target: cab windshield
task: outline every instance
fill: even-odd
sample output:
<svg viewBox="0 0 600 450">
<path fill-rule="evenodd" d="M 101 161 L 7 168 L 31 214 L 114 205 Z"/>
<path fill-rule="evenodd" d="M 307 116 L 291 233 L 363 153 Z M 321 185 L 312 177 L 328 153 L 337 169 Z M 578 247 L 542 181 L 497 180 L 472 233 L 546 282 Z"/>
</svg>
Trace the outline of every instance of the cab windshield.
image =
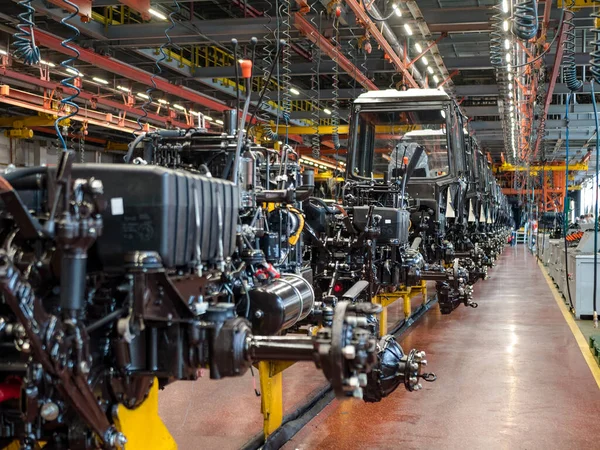
<svg viewBox="0 0 600 450">
<path fill-rule="evenodd" d="M 427 110 L 397 111 L 363 111 L 358 114 L 356 126 L 356 141 L 355 156 L 353 162 L 353 174 L 360 177 L 380 179 L 386 177 L 391 180 L 402 175 L 404 164 L 410 160 L 418 147 L 422 146 L 424 150 L 416 164 L 412 178 L 435 178 L 447 175 L 449 171 L 448 138 L 446 130 L 445 111 L 438 109 L 425 109 Z"/>
</svg>

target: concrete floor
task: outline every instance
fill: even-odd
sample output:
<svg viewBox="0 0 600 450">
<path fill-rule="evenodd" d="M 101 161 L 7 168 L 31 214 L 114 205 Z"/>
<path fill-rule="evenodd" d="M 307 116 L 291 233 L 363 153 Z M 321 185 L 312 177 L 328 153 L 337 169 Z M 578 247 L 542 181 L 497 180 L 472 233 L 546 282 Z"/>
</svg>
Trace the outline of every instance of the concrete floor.
<svg viewBox="0 0 600 450">
<path fill-rule="evenodd" d="M 448 316 L 440 316 L 435 310 L 404 340 L 405 348 L 410 343 L 427 351 L 431 369 L 438 374 L 438 382 L 426 384 L 423 391 L 413 394 L 400 389 L 379 404 L 365 404 L 358 401 L 334 401 L 287 444 L 284 449 L 527 449 L 600 449 L 600 391 L 567 325 L 533 256 L 522 247 L 507 248 L 491 275 L 491 279 L 476 286 L 475 297 L 480 300 L 478 310 L 460 308 Z"/>
<path fill-rule="evenodd" d="M 491 278 L 476 285 L 475 294 L 479 309 L 460 307 L 450 315 L 442 317 L 436 307 L 401 341 L 404 348 L 416 347 L 427 351 L 431 370 L 437 373 L 439 381 L 424 386 L 424 391 L 410 394 L 401 388 L 378 405 L 353 400 L 332 402 L 285 446 L 286 450 L 305 449 L 580 449 L 600 449 L 600 392 L 534 258 L 523 246 L 507 249 L 491 273 Z M 252 377 L 248 374 L 242 378 L 213 381 L 207 378 L 194 382 L 181 382 L 168 386 L 159 396 L 160 414 L 182 450 L 238 449 L 262 428 L 259 398 L 254 395 Z M 284 372 L 284 399 L 286 411 L 290 411 L 323 386 L 325 378 L 310 362 L 293 366 Z M 400 302 L 389 309 L 390 325 L 403 316 Z M 415 308 L 422 299 L 416 297 L 412 302 Z"/>
</svg>

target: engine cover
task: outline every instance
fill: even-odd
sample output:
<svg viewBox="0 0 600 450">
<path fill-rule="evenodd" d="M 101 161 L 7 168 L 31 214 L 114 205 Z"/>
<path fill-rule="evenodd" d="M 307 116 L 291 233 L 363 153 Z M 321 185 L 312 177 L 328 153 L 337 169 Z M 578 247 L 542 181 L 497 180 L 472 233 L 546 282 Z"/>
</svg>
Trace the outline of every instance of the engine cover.
<svg viewBox="0 0 600 450">
<path fill-rule="evenodd" d="M 398 245 L 406 244 L 408 242 L 409 228 L 409 219 L 410 215 L 408 211 L 402 209 L 387 207 L 374 207 L 374 214 L 380 216 L 379 228 L 381 229 L 381 234 L 377 239 L 377 243 L 383 245 L 387 244 Z M 353 224 L 358 230 L 363 231 L 366 225 L 369 206 L 358 206 L 353 208 Z"/>
<path fill-rule="evenodd" d="M 239 207 L 239 188 L 228 181 L 155 166 L 116 164 L 74 164 L 71 178 L 88 178 L 93 177 L 102 181 L 107 206 L 102 215 L 104 227 L 103 235 L 97 239 L 96 253 L 104 268 L 122 269 L 126 253 L 136 251 L 154 251 L 159 253 L 166 267 L 184 266 L 199 259 L 203 262 L 213 262 L 232 255 L 234 249 Z M 55 167 L 48 170 L 50 180 L 55 178 Z"/>
</svg>

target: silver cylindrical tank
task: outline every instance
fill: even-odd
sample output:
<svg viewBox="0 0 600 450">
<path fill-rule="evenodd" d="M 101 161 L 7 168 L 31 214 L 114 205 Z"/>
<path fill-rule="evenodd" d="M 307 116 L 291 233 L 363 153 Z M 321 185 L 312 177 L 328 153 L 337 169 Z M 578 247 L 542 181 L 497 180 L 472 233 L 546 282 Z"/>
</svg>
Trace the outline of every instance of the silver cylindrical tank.
<svg viewBox="0 0 600 450">
<path fill-rule="evenodd" d="M 250 319 L 252 323 L 253 332 L 263 334 L 271 335 L 291 327 L 308 316 L 314 305 L 315 294 L 309 281 L 301 276 L 293 274 L 285 274 L 268 285 L 251 290 L 249 293 L 251 305 Z"/>
</svg>

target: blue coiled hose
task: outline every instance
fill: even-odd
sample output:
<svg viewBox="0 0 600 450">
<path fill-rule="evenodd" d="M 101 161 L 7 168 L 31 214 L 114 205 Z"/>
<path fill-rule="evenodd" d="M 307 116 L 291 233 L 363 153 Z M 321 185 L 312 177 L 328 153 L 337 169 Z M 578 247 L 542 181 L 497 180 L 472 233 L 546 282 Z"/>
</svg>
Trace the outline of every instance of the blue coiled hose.
<svg viewBox="0 0 600 450">
<path fill-rule="evenodd" d="M 69 107 L 69 113 L 58 117 L 55 122 L 54 126 L 64 153 L 68 151 L 67 143 L 60 130 L 60 122 L 71 118 L 78 114 L 79 110 L 79 106 L 74 101 L 79 95 L 81 91 L 78 87 L 72 84 L 77 75 L 72 75 L 61 80 L 61 85 L 76 92 L 60 100 L 61 104 Z M 72 64 L 79 59 L 80 54 L 77 49 L 69 45 L 72 42 L 77 39 L 80 35 L 78 28 L 68 22 L 79 14 L 79 7 L 68 0 L 62 0 L 65 4 L 73 8 L 73 12 L 61 20 L 61 24 L 73 31 L 73 35 L 61 42 L 61 46 L 73 52 L 75 56 L 62 61 L 60 65 L 69 73 L 77 73 L 77 71 Z"/>
<path fill-rule="evenodd" d="M 490 61 L 492 65 L 497 67 L 505 65 L 505 54 L 506 52 L 503 48 L 503 44 L 505 37 L 505 33 L 502 29 L 502 24 L 504 20 L 504 17 L 501 11 L 499 11 L 500 7 L 496 5 L 494 7 L 498 12 L 492 16 L 491 21 L 492 21 L 491 26 L 492 30 L 490 33 Z"/>
<path fill-rule="evenodd" d="M 575 59 L 575 38 L 576 40 L 573 18 L 574 13 L 572 9 L 574 4 L 574 0 L 568 0 L 565 4 L 564 19 L 563 28 L 566 36 L 564 44 L 563 60 L 563 64 L 565 68 L 564 75 L 565 81 L 570 91 L 578 91 L 583 85 L 583 81 L 577 79 Z"/>
<path fill-rule="evenodd" d="M 34 26 L 33 18 L 34 18 L 35 9 L 31 6 L 32 0 L 23 0 L 18 3 L 27 10 L 20 14 L 18 16 L 21 21 L 17 26 L 19 32 L 14 34 L 15 41 L 13 44 L 15 48 L 13 56 L 18 59 L 22 59 L 25 64 L 33 65 L 39 63 L 40 59 L 40 53 L 39 48 L 35 45 Z"/>
<path fill-rule="evenodd" d="M 515 9 L 512 30 L 517 37 L 523 40 L 529 40 L 536 36 L 539 25 L 537 14 L 537 0 L 529 0 L 515 5 Z"/>
</svg>

